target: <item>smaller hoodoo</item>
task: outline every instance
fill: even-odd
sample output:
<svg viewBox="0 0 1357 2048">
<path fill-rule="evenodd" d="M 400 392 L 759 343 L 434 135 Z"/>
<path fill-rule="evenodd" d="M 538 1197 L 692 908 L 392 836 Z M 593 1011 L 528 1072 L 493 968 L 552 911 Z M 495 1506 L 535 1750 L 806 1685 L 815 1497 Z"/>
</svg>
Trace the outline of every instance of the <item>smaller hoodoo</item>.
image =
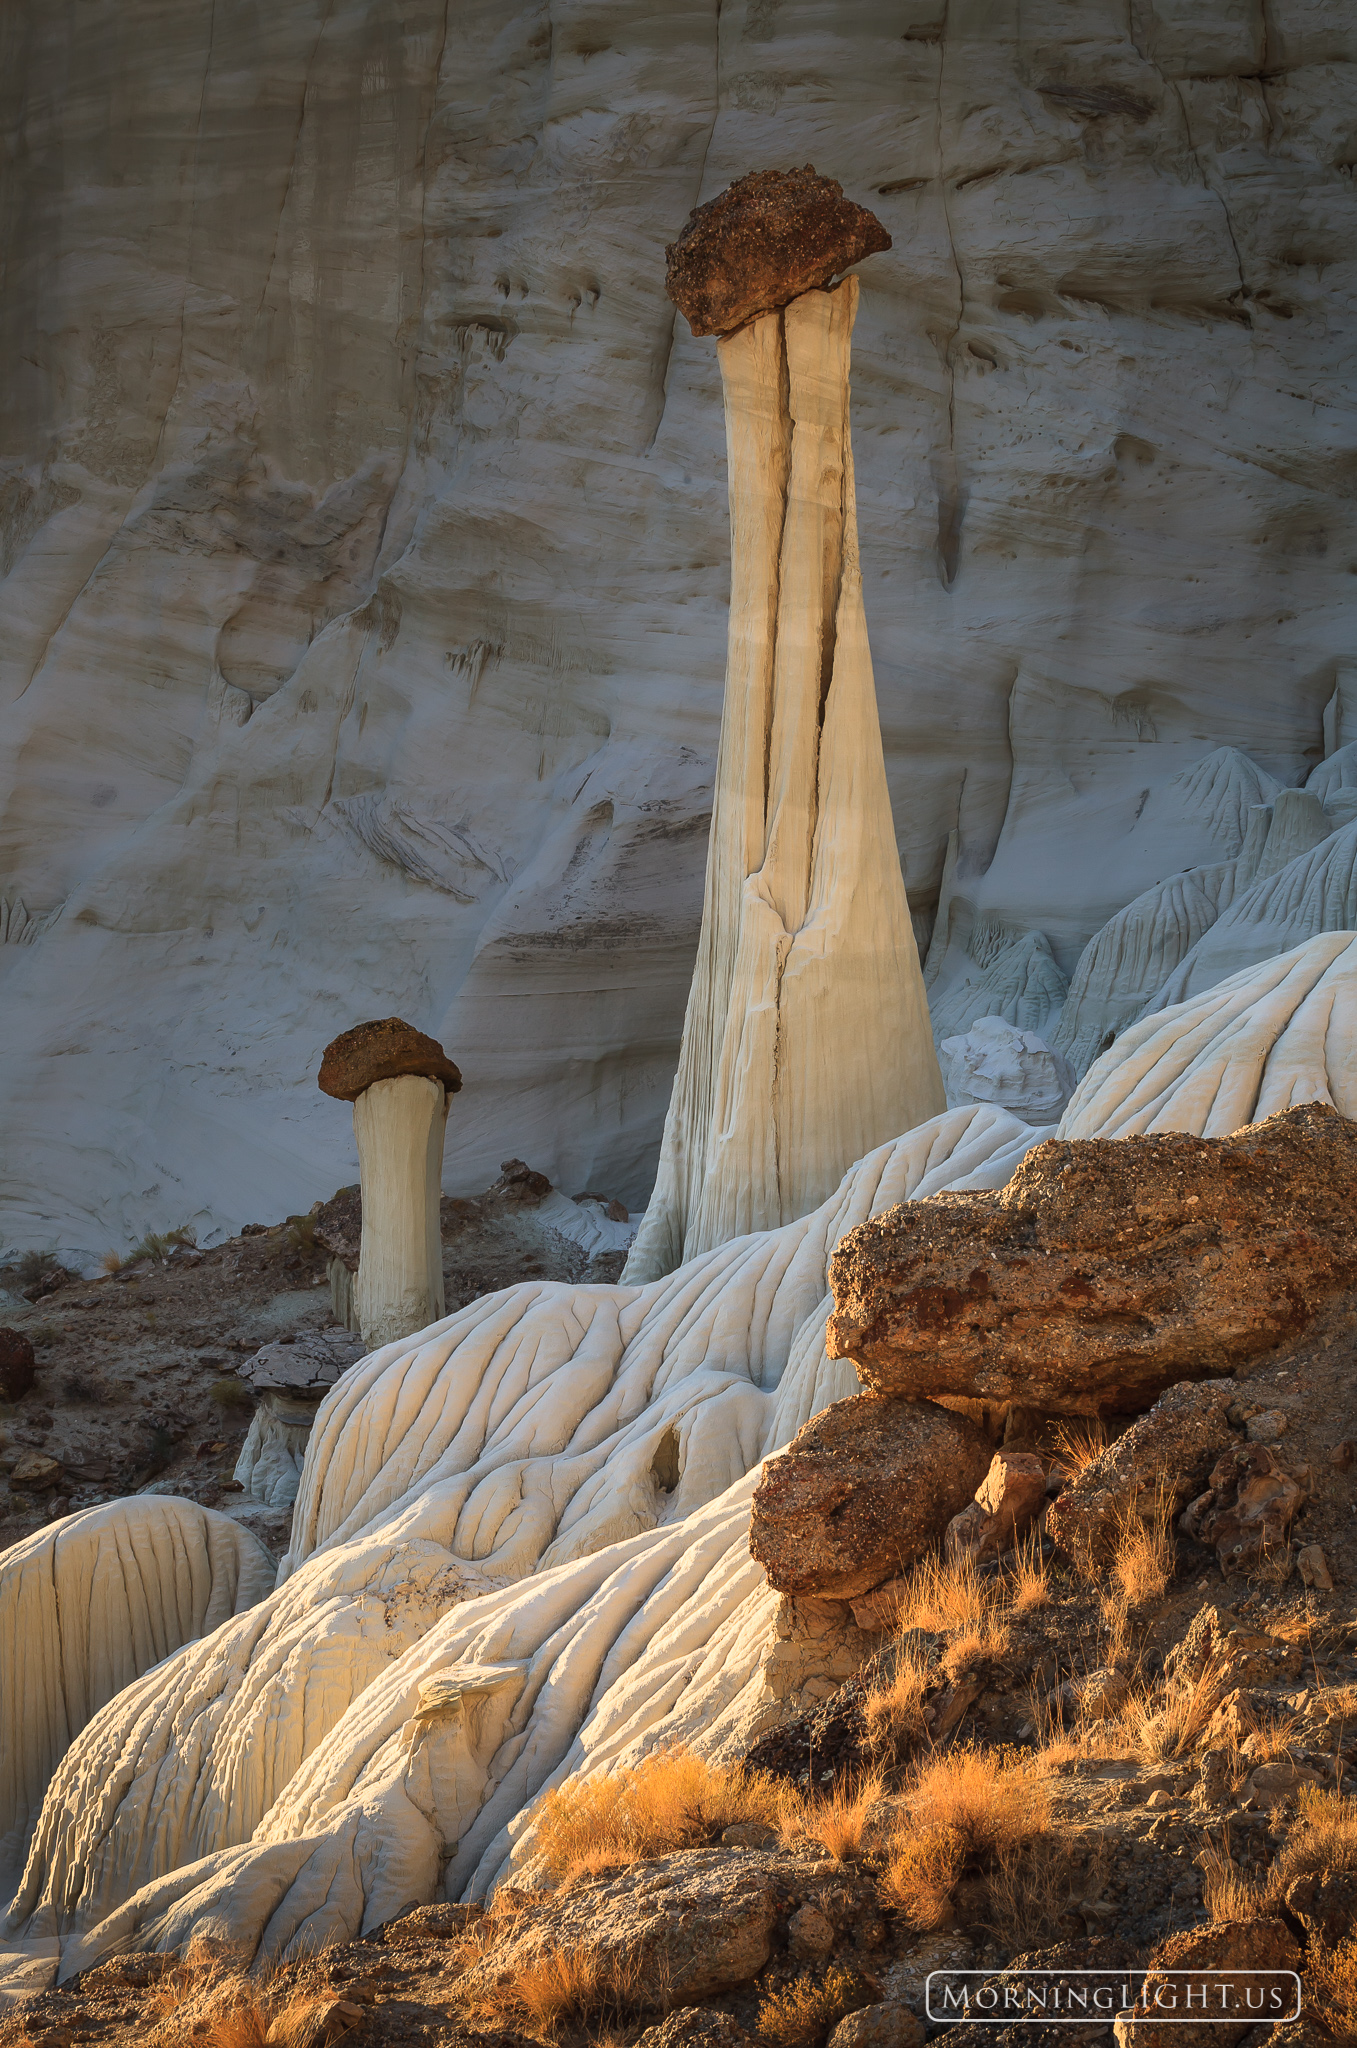
<svg viewBox="0 0 1357 2048">
<path fill-rule="evenodd" d="M 317 1081 L 323 1092 L 352 1104 L 360 1168 L 363 1231 L 351 1310 L 369 1350 L 406 1336 L 441 1318 L 445 1313 L 440 1222 L 442 1159 L 449 1098 L 462 1087 L 460 1072 L 439 1043 L 396 1017 L 364 1023 L 339 1036 L 326 1047 Z"/>
<path fill-rule="evenodd" d="M 669 254 L 667 288 L 697 334 L 717 333 L 726 415 L 732 556 L 728 662 L 701 936 L 654 1192 L 623 1277 L 644 1282 L 735 1236 L 789 1222 L 822 1202 L 854 1159 L 946 1106 L 892 821 L 862 596 L 849 418 L 850 342 L 859 297 L 856 277 L 833 280 L 865 255 L 891 246 L 882 225 L 811 169 L 752 174 L 694 213 Z"/>
</svg>

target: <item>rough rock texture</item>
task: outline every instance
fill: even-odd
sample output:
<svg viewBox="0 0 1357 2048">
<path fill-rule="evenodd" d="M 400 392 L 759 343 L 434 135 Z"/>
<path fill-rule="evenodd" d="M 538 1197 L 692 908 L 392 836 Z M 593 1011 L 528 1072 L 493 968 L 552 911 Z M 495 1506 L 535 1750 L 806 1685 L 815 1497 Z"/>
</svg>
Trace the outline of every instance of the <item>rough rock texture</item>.
<svg viewBox="0 0 1357 2048">
<path fill-rule="evenodd" d="M 1180 1519 L 1180 1528 L 1195 1540 L 1215 1549 L 1224 1573 L 1250 1571 L 1269 1553 L 1281 1550 L 1296 1513 L 1305 1497 L 1308 1472 L 1295 1473 L 1280 1455 L 1264 1444 L 1228 1447 L 1211 1470 L 1206 1492 L 1190 1502 Z"/>
<path fill-rule="evenodd" d="M 667 248 L 666 292 L 686 317 L 693 336 L 730 333 L 759 314 L 778 309 L 806 291 L 823 286 L 868 255 L 890 249 L 892 239 L 873 213 L 845 198 L 841 185 L 808 166 L 799 171 L 754 171 L 693 211 L 674 244 Z"/>
<path fill-rule="evenodd" d="M 939 1057 L 949 1102 L 989 1100 L 1038 1125 L 1059 1118 L 1075 1088 L 1076 1078 L 1066 1059 L 1033 1032 L 1020 1030 L 1001 1017 L 979 1017 L 965 1034 L 941 1040 Z"/>
<path fill-rule="evenodd" d="M 521 1968 L 548 1946 L 590 1947 L 602 1964 L 635 1968 L 642 1989 L 650 1987 L 656 2005 L 711 1997 L 751 1980 L 770 1958 L 774 1928 L 786 1913 L 787 1893 L 767 1859 L 753 1852 L 696 1850 L 663 1857 L 546 1897 L 523 1914 L 521 1926 L 463 1979 L 467 1994 L 498 1984 L 512 1984 Z"/>
<path fill-rule="evenodd" d="M 975 1560 L 1002 1553 L 1032 1521 L 1046 1502 L 1046 1469 L 1041 1458 L 1032 1453 L 1002 1449 L 995 1454 L 973 1501 L 948 1524 L 945 1537 L 947 1555 Z"/>
<path fill-rule="evenodd" d="M 287 1339 L 264 1345 L 236 1368 L 239 1378 L 257 1389 L 288 1389 L 320 1395 L 363 1355 L 361 1343 L 347 1333 L 339 1331 L 306 1331 Z"/>
<path fill-rule="evenodd" d="M 989 1463 L 989 1445 L 977 1426 L 931 1403 L 858 1396 L 830 1405 L 803 1427 L 786 1451 L 766 1461 L 753 1501 L 749 1546 L 776 1589 L 846 1601 L 886 1582 L 937 1540 L 983 1478 Z"/>
<path fill-rule="evenodd" d="M 461 1091 L 461 1073 L 437 1041 L 395 1017 L 363 1023 L 343 1033 L 326 1046 L 316 1081 L 323 1093 L 352 1102 L 375 1082 L 413 1074 L 440 1081 L 448 1094 Z"/>
<path fill-rule="evenodd" d="M 1062 984 L 1105 919 L 1173 872 L 1234 859 L 1255 806 L 1313 770 L 1338 670 L 1351 667 L 1351 68 L 1357 41 L 1349 0 L 1269 0 L 1268 10 L 1123 6 L 800 9 L 751 0 L 686 11 L 615 0 L 547 22 L 539 6 L 464 0 L 445 39 L 444 0 L 290 5 L 12 0 L 0 13 L 0 110 L 14 182 L 5 215 L 0 896 L 0 1238 L 101 1250 L 187 1219 L 208 1230 L 306 1207 L 356 1175 L 348 1131 L 313 1089 L 321 1046 L 380 1000 L 453 1046 L 466 1080 L 447 1186 L 478 1192 L 510 1148 L 572 1186 L 607 1187 L 640 1209 L 651 1182 L 696 940 L 719 713 L 729 552 L 718 364 L 664 296 L 664 250 L 692 209 L 752 169 L 814 161 L 877 212 L 895 247 L 863 265 L 854 398 L 864 581 L 897 836 L 925 939 L 953 840 L 933 986 L 1038 932 Z M 1250 756 L 1249 778 L 1198 771 L 1225 746 Z"/>
<path fill-rule="evenodd" d="M 1136 1409 L 1177 1378 L 1225 1372 L 1297 1333 L 1334 1294 L 1357 1278 L 1357 1126 L 1320 1104 L 1306 1104 L 1221 1141 L 1170 1135 L 1125 1141 L 1049 1141 L 1034 1150 L 1001 1194 L 951 1196 L 905 1205 L 858 1228 L 838 1247 L 830 1266 L 835 1302 L 826 1337 L 830 1356 L 852 1357 L 865 1384 L 881 1393 L 1011 1399 L 1049 1410 Z"/>
<path fill-rule="evenodd" d="M 1239 2012 L 1241 2022 L 1232 2025 L 1221 2017 L 1193 2023 L 1185 2019 L 1174 2025 L 1171 2038 L 1185 2048 L 1208 2048 L 1212 2041 L 1228 2048 L 1243 2038 L 1252 2025 L 1244 1986 L 1252 1980 L 1255 1998 L 1261 1987 L 1269 1997 L 1275 1992 L 1281 2003 L 1271 2009 L 1280 2017 L 1294 2012 L 1298 1988 L 1291 1973 L 1300 1970 L 1304 1956 L 1293 1930 L 1279 1917 L 1243 1921 L 1228 1921 L 1167 1936 L 1148 1957 L 1146 1978 L 1140 1996 L 1140 2008 L 1155 2009 L 1156 1998 L 1173 1999 L 1175 1982 L 1179 2010 L 1185 2002 L 1183 1979 L 1167 1973 L 1192 1972 L 1199 1996 L 1204 1976 L 1213 2013 Z M 1163 2020 L 1117 2020 L 1115 2030 L 1118 2048 L 1146 2048 L 1165 2037 Z M 1255 1972 L 1269 1973 L 1265 1978 L 1252 1977 Z"/>
<path fill-rule="evenodd" d="M 667 2014 L 660 2023 L 645 2030 L 639 2038 L 635 2048 L 751 2048 L 752 2038 L 732 2017 L 720 2010 L 704 2007 L 683 2007 Z"/>
<path fill-rule="evenodd" d="M 1048 1510 L 1045 1527 L 1057 1546 L 1087 1569 L 1101 1565 L 1110 1558 L 1130 1518 L 1149 1522 L 1177 1512 L 1200 1486 L 1221 1450 L 1235 1440 L 1227 1414 L 1234 1392 L 1233 1381 L 1183 1382 L 1168 1389 L 1147 1414 L 1138 1418 L 1062 1489 Z"/>
</svg>

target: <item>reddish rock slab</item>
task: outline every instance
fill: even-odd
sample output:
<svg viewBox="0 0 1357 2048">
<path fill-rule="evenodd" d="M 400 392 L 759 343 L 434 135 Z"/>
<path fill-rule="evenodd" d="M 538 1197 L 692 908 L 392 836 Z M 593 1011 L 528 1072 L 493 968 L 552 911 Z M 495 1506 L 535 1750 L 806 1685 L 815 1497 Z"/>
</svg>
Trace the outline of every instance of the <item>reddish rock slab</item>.
<svg viewBox="0 0 1357 2048">
<path fill-rule="evenodd" d="M 829 1356 L 852 1358 L 868 1388 L 906 1398 L 946 1394 L 1020 1403 L 1051 1412 L 1138 1412 L 1173 1382 L 1227 1373 L 1297 1335 L 1334 1296 L 1357 1283 L 1357 1126 L 1326 1106 L 1311 1102 L 1217 1141 L 1177 1133 L 1109 1140 L 1050 1140 L 1034 1149 L 1002 1192 L 942 1195 L 900 1205 L 847 1234 L 829 1268 L 835 1306 L 826 1331 Z"/>
<path fill-rule="evenodd" d="M 1148 1524 L 1173 1517 L 1202 1486 L 1219 1454 L 1237 1441 L 1226 1413 L 1234 1394 L 1234 1381 L 1180 1382 L 1085 1466 L 1062 1490 L 1046 1512 L 1045 1531 L 1084 1570 L 1098 1570 L 1109 1564 L 1128 1525 L 1135 1520 Z"/>
<path fill-rule="evenodd" d="M 322 1091 L 338 1099 L 353 1101 L 375 1082 L 410 1075 L 423 1076 L 440 1081 L 449 1094 L 461 1090 L 461 1073 L 438 1042 L 396 1017 L 365 1022 L 340 1035 L 326 1047 L 317 1079 Z"/>
<path fill-rule="evenodd" d="M 760 314 L 780 308 L 810 289 L 823 286 L 869 254 L 890 249 L 891 237 L 872 213 L 845 198 L 840 184 L 807 166 L 803 169 L 752 172 L 692 213 L 675 243 L 667 248 L 666 291 L 684 314 L 695 336 L 730 333 Z"/>
<path fill-rule="evenodd" d="M 834 1403 L 807 1423 L 784 1452 L 767 1460 L 752 1503 L 750 1549 L 777 1591 L 849 1601 L 898 1576 L 903 1567 L 937 1542 L 954 1516 L 970 1500 L 990 1464 L 990 1445 L 976 1425 L 932 1403 L 900 1401 L 865 1395 Z"/>
<path fill-rule="evenodd" d="M 948 1557 L 974 1562 L 1007 1551 L 1043 1508 L 1046 1500 L 1046 1470 L 1040 1457 L 1033 1453 L 1007 1449 L 996 1452 L 972 1502 L 948 1524 L 944 1543 Z"/>
</svg>

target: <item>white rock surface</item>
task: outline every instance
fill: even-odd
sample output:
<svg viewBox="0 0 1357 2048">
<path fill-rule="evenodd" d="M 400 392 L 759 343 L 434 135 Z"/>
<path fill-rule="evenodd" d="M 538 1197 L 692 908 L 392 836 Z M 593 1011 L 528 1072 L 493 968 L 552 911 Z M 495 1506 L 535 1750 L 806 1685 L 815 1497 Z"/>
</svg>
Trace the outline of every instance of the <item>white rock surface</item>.
<svg viewBox="0 0 1357 2048">
<path fill-rule="evenodd" d="M 0 1884 L 13 1883 L 22 1865 L 27 1828 L 36 1817 L 48 1780 L 69 1746 L 112 1698 L 184 1644 L 211 1634 L 227 1617 L 246 1611 L 273 1589 L 274 1562 L 256 1539 L 232 1521 L 184 1499 L 142 1496 L 84 1510 L 13 1544 L 0 1560 L 0 1665 L 5 1695 L 0 1717 Z"/>
<path fill-rule="evenodd" d="M 733 1238 L 793 1221 L 826 1199 L 854 1158 L 945 1107 L 917 950 L 894 838 L 862 593 L 849 413 L 849 366 L 859 280 L 850 277 L 834 291 L 811 291 L 718 342 L 727 430 L 732 559 L 728 663 L 701 934 L 654 1192 L 623 1273 L 626 1280 L 650 1280 Z"/>
<path fill-rule="evenodd" d="M 693 205 L 752 167 L 813 161 L 879 212 L 896 246 L 864 267 L 855 353 L 854 425 L 863 575 L 897 837 L 923 935 L 957 834 L 934 993 L 943 998 L 981 931 L 1045 934 L 1063 978 L 1106 918 L 1174 872 L 1234 858 L 1243 785 L 1210 817 L 1169 795 L 1176 774 L 1231 745 L 1277 783 L 1301 785 L 1325 746 L 1352 744 L 1350 377 L 1356 200 L 1347 164 L 1355 27 L 1348 0 L 1269 0 L 1268 10 L 1131 6 L 816 9 L 742 0 L 691 13 L 613 0 L 547 22 L 538 6 L 407 4 L 307 1 L 271 10 L 14 0 L 0 22 L 0 91 L 15 180 L 0 331 L 0 621 L 0 1237 L 102 1248 L 187 1219 L 207 1230 L 299 1210 L 357 1175 L 348 1135 L 312 1083 L 324 1042 L 382 1004 L 445 1037 L 466 1078 L 448 1151 L 447 1187 L 474 1193 L 512 1150 L 566 1185 L 647 1201 L 697 936 L 725 640 L 728 551 L 717 363 L 662 297 L 663 250 Z"/>
<path fill-rule="evenodd" d="M 1021 1031 L 1001 1017 L 978 1018 L 966 1035 L 944 1039 L 939 1050 L 949 1104 L 984 1101 L 996 1104 L 1033 1124 L 1057 1121 L 1074 1090 L 1077 1078 L 1066 1060 L 1033 1032 Z"/>
</svg>

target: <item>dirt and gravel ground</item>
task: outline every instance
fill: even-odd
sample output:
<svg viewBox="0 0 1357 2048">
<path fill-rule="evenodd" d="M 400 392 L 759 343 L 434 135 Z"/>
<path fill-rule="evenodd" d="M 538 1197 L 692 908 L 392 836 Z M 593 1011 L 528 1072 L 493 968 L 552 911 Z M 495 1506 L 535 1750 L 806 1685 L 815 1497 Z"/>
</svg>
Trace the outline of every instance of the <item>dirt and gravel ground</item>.
<svg viewBox="0 0 1357 2048">
<path fill-rule="evenodd" d="M 310 1216 L 247 1226 L 242 1235 L 210 1249 L 165 1242 L 96 1279 L 82 1279 L 53 1261 L 30 1258 L 0 1266 L 0 1332 L 11 1330 L 32 1344 L 36 1377 L 30 1390 L 13 1402 L 0 1401 L 0 1551 L 52 1520 L 118 1496 L 149 1490 L 186 1496 L 247 1523 L 277 1557 L 285 1547 L 288 1518 L 244 1499 L 232 1475 L 256 1402 L 236 1369 L 262 1346 L 313 1331 L 339 1331 L 326 1272 L 331 1254 L 316 1233 L 320 1206 Z M 539 1217 L 551 1184 L 515 1160 L 482 1198 L 447 1198 L 443 1205 L 444 1278 L 448 1310 L 524 1279 L 615 1281 L 624 1254 L 609 1251 L 593 1257 Z M 356 1252 L 359 1218 L 356 1188 L 324 1205 L 333 1237 Z M 33 1453 L 60 1467 L 32 1482 Z"/>
</svg>

